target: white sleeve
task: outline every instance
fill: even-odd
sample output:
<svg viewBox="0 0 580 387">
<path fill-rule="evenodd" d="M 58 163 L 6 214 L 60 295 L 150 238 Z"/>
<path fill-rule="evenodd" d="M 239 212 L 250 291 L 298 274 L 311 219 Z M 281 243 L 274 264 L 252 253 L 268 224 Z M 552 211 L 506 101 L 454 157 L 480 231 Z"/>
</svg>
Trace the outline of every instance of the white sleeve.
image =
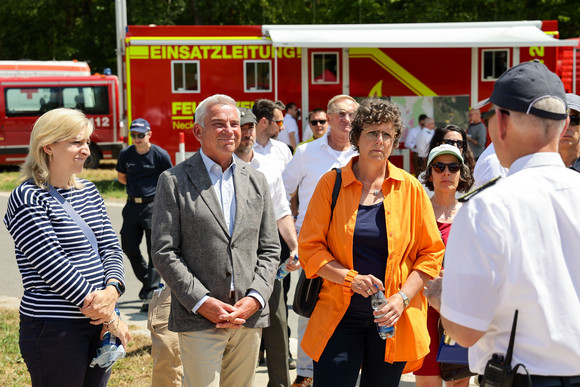
<svg viewBox="0 0 580 387">
<path fill-rule="evenodd" d="M 282 175 L 284 185 L 286 193 L 287 199 L 290 200 L 290 195 L 294 193 L 297 189 L 303 177 L 302 174 L 303 168 L 302 168 L 304 153 L 305 148 L 307 144 L 303 144 L 297 148 L 294 156 L 290 162 L 287 165 Z"/>
<path fill-rule="evenodd" d="M 441 304 L 441 315 L 454 323 L 480 331 L 486 331 L 494 316 L 494 312 L 499 300 L 498 288 L 503 278 L 503 268 L 505 260 L 505 249 L 503 245 L 503 239 L 500 233 L 502 229 L 497 213 L 497 208 L 475 197 L 462 207 L 453 222 L 445 252 Z"/>
<path fill-rule="evenodd" d="M 291 214 L 290 204 L 286 196 L 285 188 L 282 179 L 282 175 L 278 172 L 273 182 L 272 187 L 272 192 L 271 192 L 273 207 L 274 207 L 275 219 L 279 220 L 286 216 Z"/>
</svg>

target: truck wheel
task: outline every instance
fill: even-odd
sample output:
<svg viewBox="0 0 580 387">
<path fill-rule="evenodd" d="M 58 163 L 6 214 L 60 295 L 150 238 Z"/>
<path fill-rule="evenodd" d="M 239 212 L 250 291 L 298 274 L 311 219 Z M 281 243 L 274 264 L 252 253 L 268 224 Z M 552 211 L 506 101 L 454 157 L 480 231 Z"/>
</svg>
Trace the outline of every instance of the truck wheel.
<svg viewBox="0 0 580 387">
<path fill-rule="evenodd" d="M 83 166 L 88 169 L 95 169 L 99 167 L 100 163 L 101 155 L 99 150 L 97 146 L 92 143 L 89 145 L 91 154 L 86 160 Z"/>
</svg>

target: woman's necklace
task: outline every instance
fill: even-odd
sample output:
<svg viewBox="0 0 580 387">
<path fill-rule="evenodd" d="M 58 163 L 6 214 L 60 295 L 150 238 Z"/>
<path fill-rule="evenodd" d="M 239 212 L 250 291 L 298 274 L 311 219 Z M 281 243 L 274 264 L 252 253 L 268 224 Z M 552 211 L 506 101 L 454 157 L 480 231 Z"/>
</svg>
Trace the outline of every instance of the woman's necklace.
<svg viewBox="0 0 580 387">
<path fill-rule="evenodd" d="M 366 188 L 362 182 L 360 183 L 363 185 L 363 189 L 370 193 L 372 193 L 375 195 L 373 196 L 378 196 L 380 192 L 380 190 L 372 190 L 372 191 Z"/>
</svg>

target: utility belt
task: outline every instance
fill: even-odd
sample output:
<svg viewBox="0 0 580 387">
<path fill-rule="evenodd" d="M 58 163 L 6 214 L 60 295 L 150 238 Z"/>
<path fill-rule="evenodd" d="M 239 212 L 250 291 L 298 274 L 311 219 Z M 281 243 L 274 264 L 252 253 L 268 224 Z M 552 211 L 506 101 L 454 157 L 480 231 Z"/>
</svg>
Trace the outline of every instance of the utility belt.
<svg viewBox="0 0 580 387">
<path fill-rule="evenodd" d="M 151 195 L 153 196 L 145 197 L 136 197 L 128 196 L 126 201 L 139 204 L 145 203 L 149 203 L 154 201 L 155 195 Z"/>
<path fill-rule="evenodd" d="M 533 387 L 546 387 L 569 386 L 580 386 L 580 375 L 576 376 L 550 376 L 534 375 L 530 375 L 530 379 Z M 518 387 L 525 387 L 529 386 L 528 376 L 524 374 L 517 374 L 514 378 L 513 386 Z"/>
</svg>

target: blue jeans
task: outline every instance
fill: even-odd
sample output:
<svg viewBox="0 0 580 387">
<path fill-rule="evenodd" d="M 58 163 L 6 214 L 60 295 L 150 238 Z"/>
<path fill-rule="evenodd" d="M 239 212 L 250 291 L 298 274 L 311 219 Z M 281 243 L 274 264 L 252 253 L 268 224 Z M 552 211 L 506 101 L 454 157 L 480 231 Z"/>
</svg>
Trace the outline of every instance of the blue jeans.
<svg viewBox="0 0 580 387">
<path fill-rule="evenodd" d="M 33 318 L 21 315 L 19 344 L 21 353 L 31 376 L 32 386 L 67 386 L 106 387 L 111 372 L 97 366 L 90 368 L 89 364 L 95 356 L 100 339 L 101 326 L 95 326 L 90 324 L 88 319 L 77 320 L 67 319 Z"/>
<path fill-rule="evenodd" d="M 361 371 L 360 387 L 371 386 L 398 386 L 406 362 L 388 363 L 384 361 L 386 341 L 379 337 L 375 323 L 372 317 L 364 318 L 350 315 L 347 311 L 326 346 L 318 362 L 314 362 L 314 387 L 355 386 L 358 378 L 359 371 Z"/>
</svg>

